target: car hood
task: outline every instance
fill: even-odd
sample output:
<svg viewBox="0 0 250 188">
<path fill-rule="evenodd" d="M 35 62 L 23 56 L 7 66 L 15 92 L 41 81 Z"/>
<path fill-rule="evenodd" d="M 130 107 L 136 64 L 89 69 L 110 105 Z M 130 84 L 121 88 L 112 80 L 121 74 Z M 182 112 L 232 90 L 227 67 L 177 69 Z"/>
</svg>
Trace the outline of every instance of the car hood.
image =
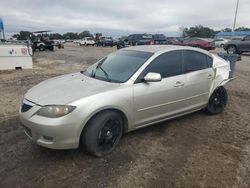
<svg viewBox="0 0 250 188">
<path fill-rule="evenodd" d="M 42 82 L 32 88 L 25 94 L 24 98 L 39 105 L 64 105 L 82 98 L 86 97 L 110 90 L 120 86 L 120 84 L 107 82 L 88 77 L 80 73 L 76 73 L 72 74 L 69 74 L 52 78 L 48 80 Z"/>
</svg>

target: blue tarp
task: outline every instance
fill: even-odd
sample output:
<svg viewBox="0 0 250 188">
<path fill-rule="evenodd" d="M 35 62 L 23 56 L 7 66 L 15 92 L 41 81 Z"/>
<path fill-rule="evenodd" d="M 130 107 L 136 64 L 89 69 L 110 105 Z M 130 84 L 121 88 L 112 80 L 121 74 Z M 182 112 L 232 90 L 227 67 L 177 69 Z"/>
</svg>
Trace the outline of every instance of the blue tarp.
<svg viewBox="0 0 250 188">
<path fill-rule="evenodd" d="M 0 17 L 0 30 L 1 32 L 4 28 L 3 23 L 3 21 Z"/>
</svg>

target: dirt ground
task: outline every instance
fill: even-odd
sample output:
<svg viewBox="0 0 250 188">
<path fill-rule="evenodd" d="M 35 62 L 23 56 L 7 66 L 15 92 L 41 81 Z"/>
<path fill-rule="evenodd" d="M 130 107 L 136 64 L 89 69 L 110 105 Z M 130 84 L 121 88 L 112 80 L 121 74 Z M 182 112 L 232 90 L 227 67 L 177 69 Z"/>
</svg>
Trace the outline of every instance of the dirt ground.
<svg viewBox="0 0 250 188">
<path fill-rule="evenodd" d="M 211 187 L 250 187 L 250 59 L 250 55 L 242 55 L 242 61 L 237 63 L 236 72 L 238 78 L 227 85 L 229 96 L 229 101 L 225 110 L 221 115 L 209 116 L 202 112 L 198 112 L 179 118 L 145 128 L 126 134 L 116 150 L 110 155 L 103 158 L 97 158 L 90 155 L 83 149 L 73 150 L 64 150 L 60 151 L 43 148 L 33 143 L 24 134 L 18 119 L 18 109 L 23 95 L 29 88 L 42 81 L 54 76 L 79 71 L 105 55 L 117 49 L 114 48 L 81 47 L 74 45 L 66 45 L 64 49 L 57 50 L 53 52 L 36 52 L 33 59 L 35 69 L 29 70 L 0 71 L 0 187 L 79 187 Z"/>
</svg>

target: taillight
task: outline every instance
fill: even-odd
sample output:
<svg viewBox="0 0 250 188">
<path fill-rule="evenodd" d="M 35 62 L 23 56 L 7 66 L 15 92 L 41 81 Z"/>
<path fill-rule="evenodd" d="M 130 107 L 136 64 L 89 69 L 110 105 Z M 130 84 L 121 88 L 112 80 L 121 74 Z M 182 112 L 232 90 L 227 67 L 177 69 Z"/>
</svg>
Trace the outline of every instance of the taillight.
<svg viewBox="0 0 250 188">
<path fill-rule="evenodd" d="M 150 43 L 148 44 L 153 45 L 155 44 L 155 41 L 154 40 L 150 40 Z"/>
</svg>

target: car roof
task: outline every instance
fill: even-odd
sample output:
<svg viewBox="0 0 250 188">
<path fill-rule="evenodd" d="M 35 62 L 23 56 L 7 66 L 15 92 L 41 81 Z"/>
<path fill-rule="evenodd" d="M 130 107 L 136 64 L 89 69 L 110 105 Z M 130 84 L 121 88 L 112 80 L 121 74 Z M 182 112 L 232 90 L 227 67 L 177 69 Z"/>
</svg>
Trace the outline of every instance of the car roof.
<svg viewBox="0 0 250 188">
<path fill-rule="evenodd" d="M 164 52 L 175 50 L 191 50 L 203 53 L 208 55 L 211 56 L 211 55 L 208 51 L 198 48 L 191 47 L 187 46 L 169 45 L 141 45 L 139 46 L 133 46 L 122 49 L 123 50 L 129 50 L 140 51 L 153 53 Z"/>
</svg>

